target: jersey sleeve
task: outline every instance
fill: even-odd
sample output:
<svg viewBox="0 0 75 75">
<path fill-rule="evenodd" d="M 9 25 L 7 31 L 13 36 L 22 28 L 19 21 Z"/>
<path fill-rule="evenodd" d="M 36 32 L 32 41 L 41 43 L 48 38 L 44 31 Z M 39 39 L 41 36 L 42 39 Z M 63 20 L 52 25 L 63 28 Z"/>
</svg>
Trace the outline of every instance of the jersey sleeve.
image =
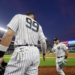
<svg viewBox="0 0 75 75">
<path fill-rule="evenodd" d="M 17 15 L 15 15 L 12 19 L 7 26 L 7 28 L 9 28 L 13 30 L 15 33 L 17 31 L 19 23 L 19 14 Z"/>
<path fill-rule="evenodd" d="M 47 39 L 46 38 L 44 34 L 41 26 L 39 28 L 39 35 L 38 33 L 39 37 L 39 41 L 43 39 Z"/>
<path fill-rule="evenodd" d="M 68 48 L 64 43 L 62 46 L 64 50 L 64 51 L 68 50 Z"/>
</svg>

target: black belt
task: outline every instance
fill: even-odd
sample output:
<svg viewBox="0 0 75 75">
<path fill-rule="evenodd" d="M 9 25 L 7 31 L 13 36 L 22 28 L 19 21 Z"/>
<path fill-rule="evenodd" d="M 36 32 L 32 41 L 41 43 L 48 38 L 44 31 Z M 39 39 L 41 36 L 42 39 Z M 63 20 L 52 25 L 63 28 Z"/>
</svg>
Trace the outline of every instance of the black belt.
<svg viewBox="0 0 75 75">
<path fill-rule="evenodd" d="M 57 57 L 57 58 L 61 58 L 65 56 L 59 56 L 61 57 Z"/>
<path fill-rule="evenodd" d="M 26 46 L 33 46 L 37 47 L 37 45 L 27 44 L 25 45 L 16 45 L 13 47 L 17 48 L 15 47 Z"/>
</svg>

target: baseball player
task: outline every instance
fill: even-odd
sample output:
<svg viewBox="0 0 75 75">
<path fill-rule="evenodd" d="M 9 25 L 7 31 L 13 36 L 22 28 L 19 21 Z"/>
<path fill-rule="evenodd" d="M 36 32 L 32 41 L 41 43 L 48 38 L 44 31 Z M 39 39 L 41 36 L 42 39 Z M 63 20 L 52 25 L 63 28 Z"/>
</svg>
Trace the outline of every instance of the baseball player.
<svg viewBox="0 0 75 75">
<path fill-rule="evenodd" d="M 41 43 L 41 47 L 43 52 L 43 60 L 45 61 L 46 45 L 44 33 L 43 34 L 42 28 L 37 21 L 33 20 L 35 19 L 34 13 L 32 12 L 28 12 L 27 15 L 18 14 L 14 16 L 7 26 L 8 30 L 4 35 L 1 42 L 0 47 L 0 61 L 2 61 L 4 55 L 8 48 L 8 46 L 9 46 L 13 36 L 14 36 L 15 33 L 15 40 L 14 44 L 15 48 L 14 53 L 13 53 L 11 58 L 8 64 L 7 65 L 5 72 L 5 74 L 3 75 L 38 75 L 38 67 L 40 62 L 40 58 L 39 51 L 37 47 L 38 43 L 38 39 Z"/>
<path fill-rule="evenodd" d="M 59 43 L 59 39 L 58 38 L 54 38 L 54 42 L 55 44 L 51 51 L 48 51 L 48 53 L 51 52 L 55 52 L 56 54 L 56 58 L 57 56 L 56 61 L 56 66 L 57 72 L 61 75 L 65 75 L 64 71 L 63 73 L 63 68 L 66 64 L 69 51 L 68 53 L 68 49 L 65 44 L 61 43 Z"/>
</svg>

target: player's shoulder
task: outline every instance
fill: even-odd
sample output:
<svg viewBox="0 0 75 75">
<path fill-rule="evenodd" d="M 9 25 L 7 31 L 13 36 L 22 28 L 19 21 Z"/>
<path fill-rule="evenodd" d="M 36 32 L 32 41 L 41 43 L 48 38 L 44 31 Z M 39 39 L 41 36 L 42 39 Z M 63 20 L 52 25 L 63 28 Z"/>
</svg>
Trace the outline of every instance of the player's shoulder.
<svg viewBox="0 0 75 75">
<path fill-rule="evenodd" d="M 17 14 L 14 16 L 21 16 L 23 14 Z"/>
<path fill-rule="evenodd" d="M 31 20 L 36 22 L 39 26 L 40 29 L 42 29 L 42 26 L 35 20 L 31 18 L 24 14 L 17 14 L 14 16 L 19 16 L 21 18 L 27 18 L 31 19 Z"/>
<path fill-rule="evenodd" d="M 39 23 L 39 28 L 42 29 L 42 27 Z"/>
<path fill-rule="evenodd" d="M 23 14 L 17 14 L 21 17 L 25 17 L 26 19 L 27 15 Z"/>
<path fill-rule="evenodd" d="M 15 16 L 23 17 L 27 17 L 27 15 L 21 14 L 16 14 Z"/>
<path fill-rule="evenodd" d="M 18 19 L 23 16 L 22 14 L 17 14 L 13 16 L 15 17 L 13 18 L 18 18 Z M 25 16 L 26 15 L 24 15 L 24 16 Z"/>
</svg>

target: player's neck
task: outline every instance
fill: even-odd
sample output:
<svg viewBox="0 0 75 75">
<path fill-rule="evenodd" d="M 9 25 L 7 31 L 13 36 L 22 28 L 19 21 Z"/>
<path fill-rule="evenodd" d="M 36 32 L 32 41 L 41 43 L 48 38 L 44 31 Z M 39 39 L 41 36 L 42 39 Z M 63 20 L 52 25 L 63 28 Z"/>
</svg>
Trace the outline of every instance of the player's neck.
<svg viewBox="0 0 75 75">
<path fill-rule="evenodd" d="M 32 16 L 27 16 L 29 17 L 33 19 L 35 18 Z"/>
<path fill-rule="evenodd" d="M 58 42 L 56 45 L 58 45 L 60 43 Z"/>
</svg>

